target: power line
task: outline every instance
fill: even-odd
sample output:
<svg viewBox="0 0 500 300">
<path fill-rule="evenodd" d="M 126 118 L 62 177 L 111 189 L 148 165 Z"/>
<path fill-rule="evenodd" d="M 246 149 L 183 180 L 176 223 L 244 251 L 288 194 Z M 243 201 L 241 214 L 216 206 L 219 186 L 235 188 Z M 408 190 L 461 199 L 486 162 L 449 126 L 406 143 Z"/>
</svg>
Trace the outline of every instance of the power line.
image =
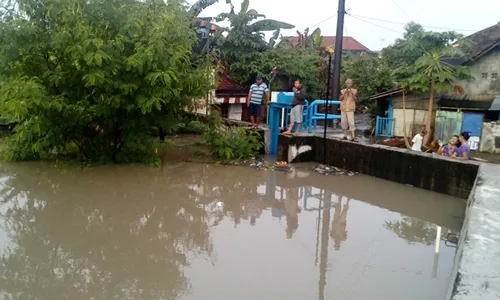
<svg viewBox="0 0 500 300">
<path fill-rule="evenodd" d="M 399 9 L 404 15 L 406 15 L 407 18 L 411 20 L 412 19 L 395 0 L 391 0 Z"/>
<path fill-rule="evenodd" d="M 307 28 L 311 29 L 317 27 L 327 21 L 331 19 L 337 15 L 332 15 L 330 16 L 325 19 L 321 21 L 320 22 L 308 27 Z"/>
<path fill-rule="evenodd" d="M 393 21 L 382 19 L 365 16 L 353 14 L 350 14 L 350 16 L 355 17 L 372 20 L 382 22 L 401 25 L 405 25 L 408 23 Z M 428 26 L 420 24 L 422 27 L 436 29 L 450 30 L 461 31 L 468 31 L 475 32 L 479 30 L 467 29 L 462 29 L 446 27 L 430 26 Z"/>
<path fill-rule="evenodd" d="M 358 20 L 372 25 L 390 31 L 400 34 L 405 34 L 401 31 L 399 31 L 388 28 L 372 22 L 362 19 L 350 14 L 351 17 Z"/>
<path fill-rule="evenodd" d="M 359 18 L 364 19 L 393 24 L 402 25 L 406 25 L 409 23 L 407 22 L 401 22 L 383 19 L 360 15 L 354 14 L 347 12 L 346 14 L 359 20 Z M 433 26 L 424 25 L 419 23 L 416 24 L 418 24 L 425 28 L 446 30 L 461 31 L 476 32 L 480 30 L 474 29 L 464 29 L 447 27 Z M 323 20 L 311 26 L 307 27 L 307 28 L 311 29 L 316 27 L 331 19 L 337 15 L 331 15 Z M 376 26 L 393 31 L 395 31 L 391 29 L 389 29 L 380 25 L 369 22 L 365 20 L 360 20 L 373 25 Z"/>
</svg>

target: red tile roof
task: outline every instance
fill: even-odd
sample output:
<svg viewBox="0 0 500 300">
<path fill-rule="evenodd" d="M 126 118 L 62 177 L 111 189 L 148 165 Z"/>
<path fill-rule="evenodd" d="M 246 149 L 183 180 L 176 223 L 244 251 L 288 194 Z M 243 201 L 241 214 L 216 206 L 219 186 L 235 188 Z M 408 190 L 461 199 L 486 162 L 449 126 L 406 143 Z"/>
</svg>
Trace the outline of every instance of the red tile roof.
<svg viewBox="0 0 500 300">
<path fill-rule="evenodd" d="M 224 70 L 224 68 L 217 57 L 213 54 L 214 61 L 216 65 L 219 70 L 218 74 L 219 76 L 219 82 L 216 88 L 216 96 L 235 96 L 246 95 L 249 89 L 231 80 Z"/>
<path fill-rule="evenodd" d="M 217 88 L 215 89 L 220 90 L 247 90 L 249 89 L 231 80 L 226 73 L 221 72 L 219 75 L 219 83 Z"/>
<path fill-rule="evenodd" d="M 355 38 L 346 36 L 344 37 L 343 38 L 343 50 L 346 51 L 362 51 L 371 52 L 371 50 L 356 40 Z M 323 36 L 323 47 L 330 47 L 334 48 L 335 44 L 335 41 L 336 37 L 334 36 Z M 291 45 L 296 45 L 298 42 L 299 37 L 297 36 L 293 36 L 289 37 L 285 37 L 285 39 L 287 39 L 293 44 Z"/>
</svg>

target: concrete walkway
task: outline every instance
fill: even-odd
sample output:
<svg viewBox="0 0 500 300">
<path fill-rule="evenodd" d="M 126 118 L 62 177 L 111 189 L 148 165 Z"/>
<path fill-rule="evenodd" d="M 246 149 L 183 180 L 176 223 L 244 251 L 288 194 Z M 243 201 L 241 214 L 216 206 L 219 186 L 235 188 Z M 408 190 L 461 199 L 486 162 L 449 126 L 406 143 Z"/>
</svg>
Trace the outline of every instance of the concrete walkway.
<svg viewBox="0 0 500 300">
<path fill-rule="evenodd" d="M 500 300 L 500 165 L 488 164 L 480 165 L 475 187 L 469 199 L 469 205 L 460 238 L 459 245 L 457 252 L 455 264 L 447 299 L 458 300 Z"/>
</svg>

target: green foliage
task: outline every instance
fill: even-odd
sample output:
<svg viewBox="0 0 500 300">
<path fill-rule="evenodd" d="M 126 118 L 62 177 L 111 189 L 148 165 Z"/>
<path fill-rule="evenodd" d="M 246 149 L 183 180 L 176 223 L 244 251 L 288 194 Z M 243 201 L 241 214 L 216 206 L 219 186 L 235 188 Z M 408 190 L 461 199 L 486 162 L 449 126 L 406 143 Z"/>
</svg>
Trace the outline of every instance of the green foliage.
<svg viewBox="0 0 500 300">
<path fill-rule="evenodd" d="M 456 57 L 460 57 L 466 55 L 459 50 L 452 48 L 445 49 L 436 49 L 431 52 L 426 52 L 411 66 L 411 70 L 413 70 L 414 75 L 408 78 L 403 84 L 414 90 L 419 90 L 425 92 L 429 91 L 432 85 L 436 92 L 445 92 L 449 91 L 456 80 L 459 79 L 467 78 L 469 74 L 469 70 L 468 67 L 462 66 L 457 67 L 450 64 L 445 61 L 445 58 Z"/>
<path fill-rule="evenodd" d="M 232 64 L 231 69 L 232 78 L 238 81 L 248 83 L 256 74 L 260 74 L 264 77 L 269 77 L 269 72 L 275 66 L 279 66 L 280 70 L 280 76 L 285 77 L 289 80 L 294 80 L 299 79 L 307 89 L 307 97 L 311 99 L 319 97 L 319 96 L 325 88 L 324 82 L 319 76 L 325 68 L 324 60 L 319 56 L 318 52 L 308 49 L 274 48 L 261 53 L 257 53 L 251 56 L 245 56 L 241 57 L 240 61 Z"/>
<path fill-rule="evenodd" d="M 53 155 L 76 155 L 82 160 L 124 162 L 137 161 L 152 153 L 154 147 L 150 134 L 154 128 L 162 127 L 167 130 L 176 125 L 178 118 L 192 99 L 206 93 L 210 86 L 208 75 L 208 60 L 196 57 L 196 65 L 191 50 L 196 38 L 184 7 L 174 2 L 125 0 L 117 2 L 101 0 L 70 0 L 66 1 L 48 0 L 41 2 L 34 0 L 17 0 L 18 13 L 0 23 L 0 108 L 17 122 L 14 134 L 8 138 L 3 153 L 4 159 L 14 160 L 37 159 Z"/>
<path fill-rule="evenodd" d="M 247 73 L 243 73 L 250 68 L 233 67 L 233 64 L 240 64 L 259 59 L 258 56 L 263 54 L 268 49 L 274 47 L 279 36 L 280 29 L 292 29 L 294 26 L 290 24 L 265 18 L 265 15 L 260 14 L 254 9 L 249 9 L 250 4 L 249 0 L 243 0 L 240 11 L 236 13 L 233 6 L 229 0 L 231 8 L 230 12 L 220 14 L 214 19 L 219 22 L 224 20 L 230 24 L 227 33 L 227 37 L 220 36 L 214 39 L 214 45 L 216 53 L 223 65 L 229 70 L 231 78 L 242 83 L 248 83 L 256 75 L 255 72 Z M 264 31 L 274 31 L 274 36 L 268 45 L 264 36 Z M 263 74 L 269 73 L 273 66 L 266 70 Z"/>
<path fill-rule="evenodd" d="M 395 71 L 396 80 L 399 81 L 407 78 L 415 73 L 411 74 L 407 68 L 412 66 L 421 56 L 436 49 L 442 49 L 450 46 L 458 40 L 464 37 L 460 34 L 452 31 L 442 32 L 425 31 L 425 29 L 420 25 L 412 22 L 405 26 L 406 31 L 403 39 L 397 39 L 394 44 L 383 49 L 381 54 L 389 67 Z"/>
<path fill-rule="evenodd" d="M 218 2 L 218 0 L 199 0 L 193 4 L 190 8 L 189 10 L 189 14 L 193 16 L 198 16 L 203 10 L 212 5 Z"/>
<path fill-rule="evenodd" d="M 258 132 L 242 127 L 225 125 L 223 120 L 218 113 L 213 113 L 207 129 L 203 134 L 199 145 L 202 146 L 207 147 L 211 154 L 214 158 L 226 161 L 240 160 L 253 158 L 263 145 L 262 139 Z"/>
<path fill-rule="evenodd" d="M 298 40 L 296 44 L 292 44 L 290 39 L 284 38 L 281 40 L 278 46 L 281 47 L 286 47 L 314 49 L 320 49 L 323 45 L 323 38 L 321 34 L 321 29 L 317 28 L 309 35 L 309 28 L 306 28 L 303 33 L 299 31 L 297 31 L 298 36 Z"/>
<path fill-rule="evenodd" d="M 353 80 L 356 87 L 360 93 L 360 99 L 364 100 L 373 95 L 394 88 L 396 84 L 391 70 L 384 61 L 376 57 L 370 57 L 367 56 L 363 57 L 357 57 L 343 60 L 343 71 L 341 83 L 345 82 L 348 77 Z"/>
</svg>

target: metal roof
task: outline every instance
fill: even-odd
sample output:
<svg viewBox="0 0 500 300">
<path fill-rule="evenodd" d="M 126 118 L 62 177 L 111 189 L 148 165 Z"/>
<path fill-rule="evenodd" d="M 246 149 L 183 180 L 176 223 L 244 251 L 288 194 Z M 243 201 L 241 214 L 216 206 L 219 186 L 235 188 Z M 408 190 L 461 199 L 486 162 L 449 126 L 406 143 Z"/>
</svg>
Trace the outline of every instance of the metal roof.
<svg viewBox="0 0 500 300">
<path fill-rule="evenodd" d="M 491 105 L 489 109 L 489 111 L 500 111 L 500 96 L 496 96 L 494 100 L 493 100 Z"/>
</svg>

